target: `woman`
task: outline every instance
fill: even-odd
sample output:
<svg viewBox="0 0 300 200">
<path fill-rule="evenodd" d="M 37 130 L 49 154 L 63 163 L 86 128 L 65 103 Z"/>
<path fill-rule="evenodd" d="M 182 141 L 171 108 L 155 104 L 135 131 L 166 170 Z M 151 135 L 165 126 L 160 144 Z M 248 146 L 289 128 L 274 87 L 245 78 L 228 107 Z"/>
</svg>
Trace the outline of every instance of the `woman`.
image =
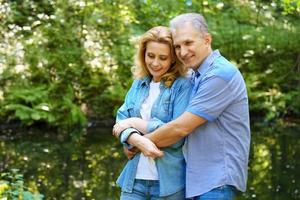
<svg viewBox="0 0 300 200">
<path fill-rule="evenodd" d="M 144 34 L 140 41 L 136 62 L 137 67 L 135 72 L 136 78 L 126 96 L 124 104 L 120 108 L 117 113 L 117 123 L 114 127 L 114 134 L 118 136 L 122 130 L 121 143 L 126 144 L 126 138 L 122 137 L 126 131 L 132 127 L 137 129 L 144 134 L 151 132 L 162 125 L 176 118 L 183 113 L 187 105 L 191 86 L 190 81 L 184 77 L 186 71 L 176 58 L 173 46 L 172 36 L 170 30 L 166 27 L 159 26 L 151 29 Z M 122 187 L 121 200 L 138 199 L 150 199 L 181 200 L 185 198 L 185 163 L 182 151 L 183 139 L 170 147 L 163 148 L 164 156 L 155 160 L 140 153 L 136 154 L 126 165 L 117 181 L 118 185 Z M 123 128 L 128 128 L 124 132 Z"/>
</svg>

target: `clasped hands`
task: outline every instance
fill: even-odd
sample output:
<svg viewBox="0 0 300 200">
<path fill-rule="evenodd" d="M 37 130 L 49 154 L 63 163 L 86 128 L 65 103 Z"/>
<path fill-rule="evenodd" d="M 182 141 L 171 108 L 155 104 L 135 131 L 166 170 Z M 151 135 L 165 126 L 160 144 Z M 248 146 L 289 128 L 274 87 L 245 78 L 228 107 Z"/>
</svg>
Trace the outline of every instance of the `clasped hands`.
<svg viewBox="0 0 300 200">
<path fill-rule="evenodd" d="M 130 150 L 128 149 L 124 150 L 125 155 L 130 159 L 140 150 L 145 156 L 154 158 L 158 157 L 162 157 L 164 155 L 162 151 L 158 149 L 154 143 L 149 139 L 148 140 L 148 135 L 143 136 L 139 134 L 135 133 L 132 133 L 126 141 L 135 147 L 137 147 Z M 120 134 L 126 129 L 132 127 L 132 122 L 135 118 L 127 118 L 129 119 L 122 120 L 117 123 L 113 126 L 113 130 L 112 133 L 115 137 L 119 138 Z"/>
</svg>

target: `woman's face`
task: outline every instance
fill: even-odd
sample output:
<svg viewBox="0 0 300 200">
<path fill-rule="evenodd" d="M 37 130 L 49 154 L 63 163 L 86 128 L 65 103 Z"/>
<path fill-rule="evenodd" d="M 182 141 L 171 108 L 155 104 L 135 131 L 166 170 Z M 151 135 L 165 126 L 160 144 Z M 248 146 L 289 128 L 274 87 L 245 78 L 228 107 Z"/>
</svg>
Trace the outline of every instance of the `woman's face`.
<svg viewBox="0 0 300 200">
<path fill-rule="evenodd" d="M 170 48 L 168 44 L 150 41 L 146 43 L 145 61 L 146 65 L 150 73 L 153 77 L 153 81 L 155 82 L 159 82 L 161 78 L 169 69 L 171 65 L 172 61 Z"/>
</svg>

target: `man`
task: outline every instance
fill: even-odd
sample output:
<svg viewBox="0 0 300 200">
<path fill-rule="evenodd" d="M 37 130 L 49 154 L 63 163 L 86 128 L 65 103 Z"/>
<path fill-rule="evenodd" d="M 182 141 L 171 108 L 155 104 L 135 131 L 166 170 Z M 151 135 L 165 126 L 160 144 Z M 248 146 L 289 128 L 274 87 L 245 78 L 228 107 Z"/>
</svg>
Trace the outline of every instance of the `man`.
<svg viewBox="0 0 300 200">
<path fill-rule="evenodd" d="M 237 68 L 222 56 L 218 50 L 213 51 L 211 47 L 212 38 L 208 30 L 207 25 L 203 16 L 195 13 L 189 13 L 180 15 L 171 20 L 170 25 L 174 41 L 174 46 L 179 60 L 186 66 L 193 70 L 192 80 L 194 83 L 189 105 L 185 112 L 175 120 L 168 123 L 159 128 L 155 131 L 142 137 L 136 133 L 126 135 L 127 142 L 139 148 L 145 155 L 153 157 L 161 156 L 162 152 L 156 147 L 164 147 L 173 144 L 180 139 L 187 136 L 185 147 L 185 154 L 187 166 L 186 171 L 186 197 L 198 200 L 213 199 L 220 199 L 220 195 L 228 199 L 232 199 L 234 195 L 234 190 L 246 191 L 247 170 L 250 140 L 250 132 L 247 90 L 242 76 Z M 149 138 L 151 141 L 147 140 L 145 137 Z"/>
</svg>

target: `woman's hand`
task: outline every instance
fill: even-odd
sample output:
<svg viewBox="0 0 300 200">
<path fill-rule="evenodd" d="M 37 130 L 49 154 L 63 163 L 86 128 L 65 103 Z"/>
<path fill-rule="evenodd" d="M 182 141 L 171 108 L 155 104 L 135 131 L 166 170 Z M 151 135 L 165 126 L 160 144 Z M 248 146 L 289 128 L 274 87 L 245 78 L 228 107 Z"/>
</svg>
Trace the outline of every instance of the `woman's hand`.
<svg viewBox="0 0 300 200">
<path fill-rule="evenodd" d="M 127 118 L 129 119 L 122 120 L 118 122 L 113 126 L 113 130 L 112 134 L 116 137 L 119 138 L 120 135 L 122 131 L 123 131 L 128 128 L 132 127 L 131 123 L 129 122 L 131 122 L 131 118 Z"/>
</svg>

